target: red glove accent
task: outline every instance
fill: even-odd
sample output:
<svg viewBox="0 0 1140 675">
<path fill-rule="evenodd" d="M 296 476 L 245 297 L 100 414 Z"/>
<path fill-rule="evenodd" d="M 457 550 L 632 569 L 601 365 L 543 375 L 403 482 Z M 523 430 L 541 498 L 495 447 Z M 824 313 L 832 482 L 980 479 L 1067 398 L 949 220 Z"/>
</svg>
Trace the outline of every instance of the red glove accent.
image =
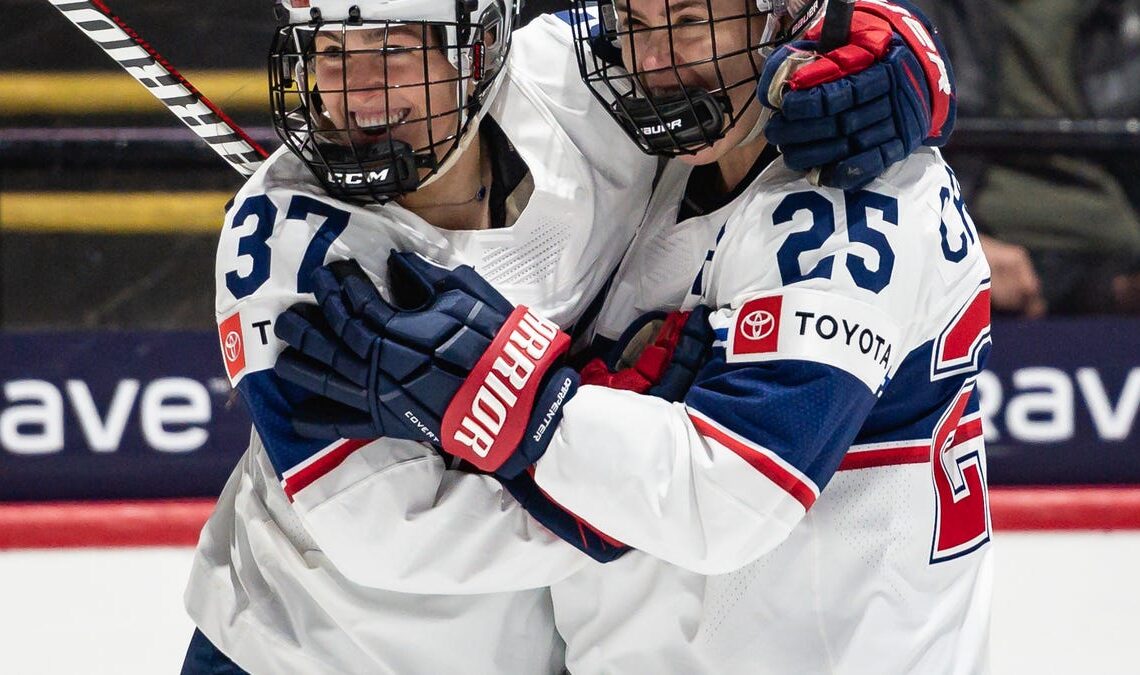
<svg viewBox="0 0 1140 675">
<path fill-rule="evenodd" d="M 548 371 L 570 346 L 570 338 L 553 323 L 532 313 L 521 304 L 512 312 L 447 407 L 442 422 L 442 445 L 445 452 L 470 462 L 483 471 L 496 471 L 515 452 L 525 432 L 536 396 Z"/>
<path fill-rule="evenodd" d="M 613 372 L 601 358 L 592 359 L 580 371 L 580 384 L 601 386 L 614 389 L 628 390 L 637 393 L 644 393 L 659 381 L 672 358 L 673 353 L 690 312 L 673 311 L 667 316 L 658 331 L 652 344 L 645 347 L 639 355 L 633 366 Z"/>
<path fill-rule="evenodd" d="M 863 4 L 857 3 L 852 18 L 848 43 L 836 49 L 821 55 L 814 61 L 797 69 L 789 79 L 788 84 L 792 90 L 804 90 L 854 74 L 861 72 L 886 56 L 892 36 L 891 24 L 879 17 L 859 10 Z M 817 22 L 805 35 L 806 39 L 819 41 L 823 22 Z"/>
<path fill-rule="evenodd" d="M 922 64 L 932 102 L 930 138 L 940 137 L 949 114 L 951 90 L 944 61 L 926 27 L 909 11 L 886 0 L 857 0 L 852 16 L 849 43 L 796 70 L 787 82 L 792 90 L 806 89 L 862 71 L 885 56 L 892 34 L 898 34 Z M 822 21 L 818 21 L 805 35 L 807 39 L 818 40 L 822 31 Z"/>
</svg>

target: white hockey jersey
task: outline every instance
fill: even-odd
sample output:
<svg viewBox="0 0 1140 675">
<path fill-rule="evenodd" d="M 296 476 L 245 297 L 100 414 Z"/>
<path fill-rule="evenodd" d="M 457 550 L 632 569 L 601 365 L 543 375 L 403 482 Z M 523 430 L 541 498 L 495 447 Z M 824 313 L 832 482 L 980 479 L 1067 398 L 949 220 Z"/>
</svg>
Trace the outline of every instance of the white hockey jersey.
<svg viewBox="0 0 1140 675">
<path fill-rule="evenodd" d="M 552 588 L 557 625 L 567 644 L 567 664 L 572 673 L 736 674 L 841 673 L 859 674 L 974 673 L 986 672 L 991 582 L 986 466 L 974 380 L 989 349 L 989 271 L 951 171 L 935 150 L 924 148 L 860 192 L 816 188 L 777 159 L 723 208 L 676 222 L 690 167 L 672 161 L 660 180 L 645 223 L 621 267 L 598 322 L 599 334 L 612 339 L 643 312 L 709 304 L 717 337 L 713 354 L 682 404 L 584 385 L 571 401 L 535 476 L 541 489 L 599 530 L 638 549 L 610 564 L 581 571 Z"/>
<path fill-rule="evenodd" d="M 227 371 L 251 411 L 255 428 L 250 447 L 231 477 L 200 540 L 184 602 L 195 623 L 216 646 L 252 673 L 471 673 L 528 675 L 562 671 L 562 646 L 554 631 L 547 583 L 594 562 L 534 522 L 492 477 L 450 471 L 433 449 L 404 440 L 317 442 L 299 437 L 290 429 L 289 410 L 300 394 L 275 376 L 271 367 L 284 345 L 274 337 L 272 321 L 292 303 L 311 300 L 309 274 L 330 260 L 355 258 L 382 288 L 389 250 L 414 250 L 446 265 L 471 264 L 512 301 L 526 305 L 569 328 L 605 286 L 643 217 L 656 167 L 612 124 L 578 77 L 566 24 L 544 17 L 515 33 L 503 86 L 490 112 L 530 169 L 535 191 L 512 227 L 481 231 L 444 231 L 395 204 L 359 208 L 325 198 L 303 165 L 288 152 L 278 151 L 238 194 L 226 217 L 217 257 L 217 315 Z M 470 536 L 486 547 L 502 541 L 529 553 L 525 562 L 497 567 L 490 575 L 478 560 L 439 565 Z"/>
</svg>

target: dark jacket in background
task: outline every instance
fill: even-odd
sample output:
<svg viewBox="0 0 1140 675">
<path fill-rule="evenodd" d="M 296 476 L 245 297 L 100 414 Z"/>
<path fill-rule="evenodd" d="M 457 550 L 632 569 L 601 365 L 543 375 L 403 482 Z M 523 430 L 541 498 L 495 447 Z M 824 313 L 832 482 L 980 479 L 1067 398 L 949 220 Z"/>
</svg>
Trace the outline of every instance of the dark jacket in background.
<svg viewBox="0 0 1140 675">
<path fill-rule="evenodd" d="M 1133 117 L 1140 112 L 1140 0 L 919 0 L 918 4 L 931 15 L 946 42 L 957 75 L 960 117 L 1052 118 Z M 1052 313 L 1079 313 L 1109 310 L 1109 285 L 1112 275 L 1140 266 L 1140 181 L 1135 160 L 1125 156 L 1115 160 L 1069 155 L 1025 152 L 968 157 L 951 153 L 975 220 L 982 231 L 1029 249 Z"/>
</svg>

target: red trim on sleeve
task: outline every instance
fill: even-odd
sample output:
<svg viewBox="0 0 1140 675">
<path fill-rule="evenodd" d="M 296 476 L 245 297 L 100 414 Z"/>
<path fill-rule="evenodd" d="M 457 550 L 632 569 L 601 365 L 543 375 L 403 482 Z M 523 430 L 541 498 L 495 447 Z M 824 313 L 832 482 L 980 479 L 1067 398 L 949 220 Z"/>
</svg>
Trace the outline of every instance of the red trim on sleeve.
<svg viewBox="0 0 1140 675">
<path fill-rule="evenodd" d="M 624 543 L 606 534 L 574 512 L 564 506 L 555 499 L 551 495 L 535 482 L 534 485 L 547 500 L 572 517 L 577 523 L 579 530 L 579 534 L 583 549 L 589 548 L 586 530 L 596 534 L 604 544 L 616 549 L 627 547 Z M 535 468 L 532 464 L 527 470 L 528 475 L 533 479 L 535 474 Z"/>
<path fill-rule="evenodd" d="M 292 501 L 295 494 L 330 472 L 338 466 L 354 452 L 372 441 L 367 439 L 355 439 L 338 441 L 323 450 L 306 464 L 286 474 L 283 483 L 283 489 L 287 497 Z"/>
<path fill-rule="evenodd" d="M 906 464 L 926 463 L 930 461 L 931 450 L 930 443 L 892 448 L 875 449 L 859 451 L 850 451 L 846 454 L 837 470 L 839 471 L 854 470 Z"/>
<path fill-rule="evenodd" d="M 805 482 L 779 464 L 760 449 L 744 443 L 708 421 L 691 414 L 689 416 L 697 430 L 701 435 L 714 440 L 732 451 L 803 505 L 808 510 L 817 498 L 816 492 Z"/>
</svg>

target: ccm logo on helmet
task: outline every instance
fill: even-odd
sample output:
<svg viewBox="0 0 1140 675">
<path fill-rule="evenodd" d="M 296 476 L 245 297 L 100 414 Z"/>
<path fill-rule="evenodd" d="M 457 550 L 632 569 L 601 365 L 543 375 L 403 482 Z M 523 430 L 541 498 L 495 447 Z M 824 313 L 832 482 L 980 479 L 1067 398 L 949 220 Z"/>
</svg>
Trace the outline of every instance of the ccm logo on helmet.
<svg viewBox="0 0 1140 675">
<path fill-rule="evenodd" d="M 520 402 L 528 409 L 542 376 L 549 364 L 549 360 L 565 349 L 568 337 L 560 333 L 557 326 L 520 306 L 512 314 L 490 348 L 459 392 L 445 415 L 444 434 L 446 445 L 458 444 L 470 449 L 478 457 L 487 458 L 498 440 L 504 440 L 503 448 L 509 453 L 521 438 L 526 419 L 516 420 L 510 416 L 512 411 Z M 479 389 L 471 396 L 467 389 L 471 382 L 479 382 Z M 453 420 L 453 412 L 463 416 Z M 486 370 L 480 379 L 479 370 Z M 470 396 L 469 404 L 463 401 Z"/>
<path fill-rule="evenodd" d="M 383 181 L 388 177 L 389 169 L 387 168 L 378 171 L 358 172 L 328 172 L 328 181 L 343 185 L 358 185 Z"/>
</svg>

